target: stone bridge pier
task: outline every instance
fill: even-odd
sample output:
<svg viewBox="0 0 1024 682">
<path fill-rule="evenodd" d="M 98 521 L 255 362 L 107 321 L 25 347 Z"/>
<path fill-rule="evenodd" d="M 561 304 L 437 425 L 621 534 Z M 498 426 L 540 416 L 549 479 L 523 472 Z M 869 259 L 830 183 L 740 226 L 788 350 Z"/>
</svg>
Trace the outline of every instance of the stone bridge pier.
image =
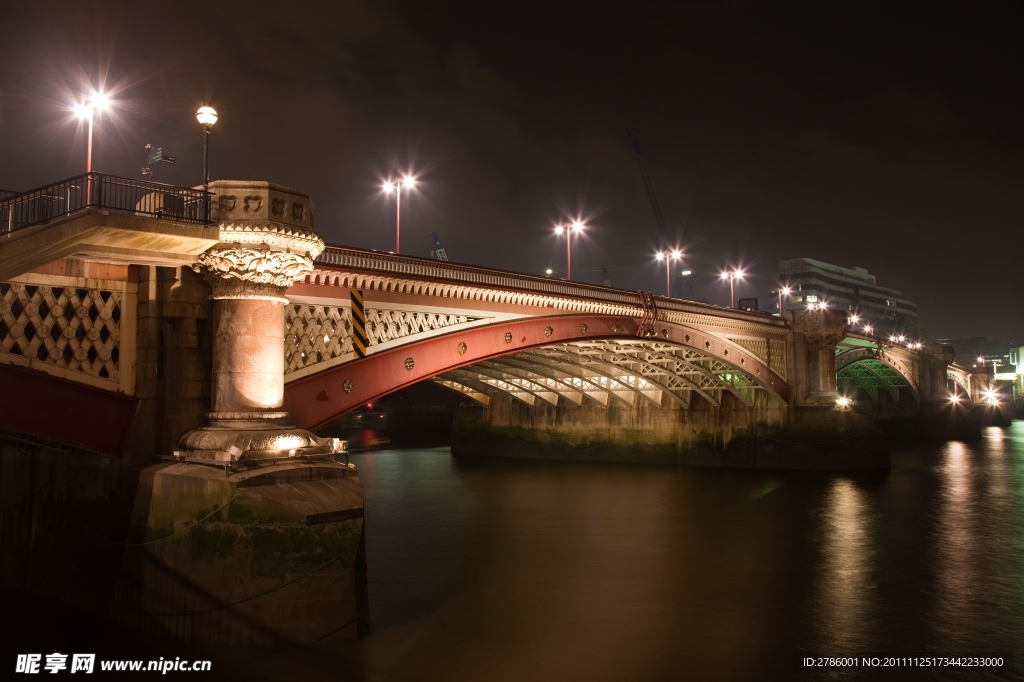
<svg viewBox="0 0 1024 682">
<path fill-rule="evenodd" d="M 216 195 L 214 217 L 220 228 L 220 242 L 199 255 L 193 268 L 209 283 L 212 314 L 211 410 L 202 425 L 183 434 L 172 460 L 140 470 L 132 523 L 147 539 L 165 537 L 168 529 L 195 524 L 178 542 L 155 542 L 143 561 L 126 564 L 124 583 L 132 586 L 130 608 L 118 614 L 160 629 L 169 624 L 159 611 L 180 610 L 190 639 L 262 647 L 287 642 L 303 644 L 354 636 L 368 628 L 362 532 L 362 487 L 353 468 L 334 459 L 345 451 L 343 443 L 291 425 L 288 413 L 282 410 L 284 383 L 284 313 L 286 288 L 310 271 L 324 243 L 313 230 L 312 204 L 306 194 L 268 183 L 220 181 L 210 185 Z M 250 596 L 266 592 L 266 596 L 249 601 Z"/>
</svg>

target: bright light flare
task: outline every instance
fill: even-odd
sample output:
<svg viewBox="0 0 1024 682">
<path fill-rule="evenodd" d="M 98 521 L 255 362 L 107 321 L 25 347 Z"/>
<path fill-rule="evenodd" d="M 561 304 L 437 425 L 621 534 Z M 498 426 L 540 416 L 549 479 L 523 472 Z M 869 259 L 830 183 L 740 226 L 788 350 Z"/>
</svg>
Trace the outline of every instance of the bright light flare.
<svg viewBox="0 0 1024 682">
<path fill-rule="evenodd" d="M 679 250 L 675 250 L 670 253 L 672 260 L 677 260 L 681 258 L 683 253 Z"/>
<path fill-rule="evenodd" d="M 950 397 L 950 401 L 955 404 L 959 403 L 961 399 L 959 395 L 957 394 L 951 394 Z"/>
<path fill-rule="evenodd" d="M 555 233 L 558 235 L 562 235 L 565 230 L 565 227 L 561 225 L 556 225 L 554 229 Z"/>
<path fill-rule="evenodd" d="M 395 189 L 395 184 L 390 181 L 386 181 L 382 186 L 383 191 L 387 194 L 391 194 Z"/>
<path fill-rule="evenodd" d="M 663 252 L 657 252 L 655 255 L 656 260 L 660 261 L 664 260 L 666 256 Z"/>
<path fill-rule="evenodd" d="M 572 226 L 572 230 L 577 233 L 581 232 L 584 228 L 584 224 L 578 220 L 573 222 Z"/>
<path fill-rule="evenodd" d="M 849 323 L 852 324 L 857 324 L 859 321 L 859 316 L 855 315 L 852 315 L 849 319 Z"/>
<path fill-rule="evenodd" d="M 95 110 L 103 111 L 110 107 L 111 101 L 110 97 L 106 94 L 101 92 L 99 93 L 94 93 L 91 98 L 90 105 Z"/>
<path fill-rule="evenodd" d="M 208 105 L 204 105 L 197 110 L 196 117 L 200 124 L 208 128 L 212 126 L 217 122 L 218 118 L 217 111 Z"/>
<path fill-rule="evenodd" d="M 842 396 L 837 399 L 837 405 L 842 408 L 848 408 L 852 402 L 848 397 Z"/>
<path fill-rule="evenodd" d="M 872 334 L 872 328 L 870 325 L 866 325 L 863 327 L 863 331 L 868 334 Z"/>
<path fill-rule="evenodd" d="M 781 291 L 784 295 L 789 296 L 792 290 L 791 288 L 787 286 L 782 288 Z"/>
<path fill-rule="evenodd" d="M 410 175 L 406 175 L 403 179 L 402 184 L 406 189 L 411 189 L 415 186 L 416 182 L 414 178 Z"/>
</svg>

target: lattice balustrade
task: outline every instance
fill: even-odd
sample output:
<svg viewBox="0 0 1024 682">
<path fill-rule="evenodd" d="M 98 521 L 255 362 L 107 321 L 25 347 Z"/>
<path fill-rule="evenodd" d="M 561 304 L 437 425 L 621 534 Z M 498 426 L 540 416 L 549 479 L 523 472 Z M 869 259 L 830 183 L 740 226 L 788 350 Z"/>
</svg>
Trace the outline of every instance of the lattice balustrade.
<svg viewBox="0 0 1024 682">
<path fill-rule="evenodd" d="M 780 376 L 785 378 L 786 372 L 785 341 L 781 341 L 765 339 L 731 338 L 729 340 L 742 347 L 762 360 Z"/>
<path fill-rule="evenodd" d="M 285 374 L 353 352 L 351 310 L 346 307 L 299 305 L 286 305 L 285 324 Z"/>
<path fill-rule="evenodd" d="M 293 304 L 286 307 L 285 326 L 285 370 L 286 374 L 323 362 L 328 362 L 353 352 L 351 310 L 347 307 L 340 307 Z M 366 330 L 370 347 L 393 340 L 474 321 L 481 318 L 450 314 L 367 309 Z"/>
<path fill-rule="evenodd" d="M 0 284 L 0 352 L 23 357 L 117 382 L 119 378 L 122 291 L 113 291 L 4 282 Z"/>
<path fill-rule="evenodd" d="M 392 340 L 451 326 L 463 324 L 480 319 L 463 315 L 450 315 L 438 313 L 410 312 L 391 310 L 367 310 L 367 335 L 371 346 Z"/>
</svg>

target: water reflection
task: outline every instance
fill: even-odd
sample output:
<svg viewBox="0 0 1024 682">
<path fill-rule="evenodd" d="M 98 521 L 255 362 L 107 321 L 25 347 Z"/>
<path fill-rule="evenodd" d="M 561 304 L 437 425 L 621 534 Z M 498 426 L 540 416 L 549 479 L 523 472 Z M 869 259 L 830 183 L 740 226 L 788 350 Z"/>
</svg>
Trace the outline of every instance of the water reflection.
<svg viewBox="0 0 1024 682">
<path fill-rule="evenodd" d="M 895 451 L 891 473 L 841 477 L 805 472 L 761 472 L 544 462 L 452 459 L 444 450 L 387 451 L 355 456 L 365 487 L 370 602 L 375 633 L 346 652 L 363 679 L 444 680 L 720 680 L 790 679 L 795 652 L 1024 652 L 1024 421 L 973 444 L 914 445 Z M 947 679 L 937 672 L 913 679 Z M 819 674 L 805 679 L 852 679 Z"/>
<path fill-rule="evenodd" d="M 826 649 L 837 652 L 865 651 L 871 618 L 870 607 L 874 600 L 872 576 L 873 556 L 875 552 L 866 494 L 851 479 L 835 478 L 826 494 L 822 515 L 823 529 L 823 562 L 821 580 L 820 610 L 821 630 L 825 637 Z"/>
</svg>

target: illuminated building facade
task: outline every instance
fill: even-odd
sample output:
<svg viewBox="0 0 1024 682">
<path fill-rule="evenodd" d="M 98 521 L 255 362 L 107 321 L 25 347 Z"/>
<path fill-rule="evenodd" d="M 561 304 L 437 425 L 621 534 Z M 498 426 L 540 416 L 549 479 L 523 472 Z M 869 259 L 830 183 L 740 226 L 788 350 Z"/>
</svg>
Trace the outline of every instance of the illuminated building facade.
<svg viewBox="0 0 1024 682">
<path fill-rule="evenodd" d="M 860 267 L 848 268 L 834 265 L 808 258 L 798 258 L 779 261 L 779 283 L 790 288 L 789 296 L 782 296 L 785 310 L 802 310 L 813 304 L 826 302 L 830 308 L 839 309 L 862 315 L 872 319 L 910 317 L 917 317 L 917 307 L 913 302 L 902 297 L 900 291 L 878 285 L 875 276 Z M 778 312 L 778 290 L 774 288 L 771 292 L 774 301 L 769 309 Z"/>
</svg>

